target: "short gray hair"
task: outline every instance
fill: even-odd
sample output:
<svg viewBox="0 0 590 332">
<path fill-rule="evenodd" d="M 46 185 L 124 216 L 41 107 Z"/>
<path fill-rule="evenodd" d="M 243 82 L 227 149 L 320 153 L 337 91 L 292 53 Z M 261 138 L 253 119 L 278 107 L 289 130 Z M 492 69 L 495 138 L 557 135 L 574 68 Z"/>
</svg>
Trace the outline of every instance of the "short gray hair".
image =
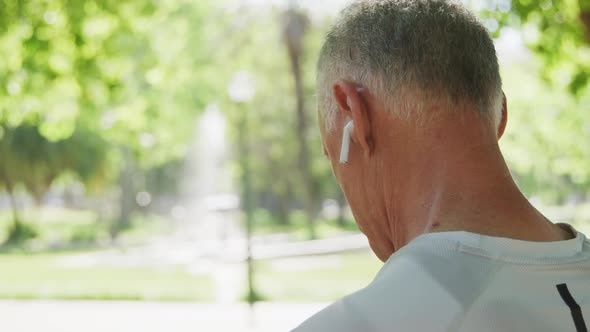
<svg viewBox="0 0 590 332">
<path fill-rule="evenodd" d="M 318 62 L 318 86 L 319 110 L 328 130 L 332 130 L 336 108 L 332 90 L 335 80 L 344 79 L 365 86 L 373 93 L 383 98 L 397 115 L 407 118 L 424 116 L 420 110 L 432 102 L 447 101 L 450 108 L 459 103 L 472 102 L 482 116 L 498 125 L 501 117 L 502 90 L 497 57 L 493 42 L 487 31 L 474 15 L 459 3 L 453 1 L 437 0 L 366 0 L 353 3 L 346 8 L 328 34 L 321 50 Z"/>
</svg>

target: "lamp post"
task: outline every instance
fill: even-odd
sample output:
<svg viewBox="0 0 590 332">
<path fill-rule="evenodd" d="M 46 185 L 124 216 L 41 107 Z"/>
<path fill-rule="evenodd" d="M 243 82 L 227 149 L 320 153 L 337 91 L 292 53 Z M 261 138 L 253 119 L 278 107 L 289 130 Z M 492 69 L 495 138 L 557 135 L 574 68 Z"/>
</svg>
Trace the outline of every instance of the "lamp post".
<svg viewBox="0 0 590 332">
<path fill-rule="evenodd" d="M 250 176 L 249 150 L 248 117 L 248 112 L 240 109 L 239 114 L 238 130 L 239 152 L 242 172 L 241 177 L 241 185 L 242 189 L 241 200 L 242 207 L 245 212 L 246 230 L 247 269 L 248 289 L 248 294 L 247 299 L 249 304 L 252 305 L 256 302 L 256 293 L 254 289 L 253 274 L 253 268 L 251 240 L 253 225 L 253 207 Z M 251 75 L 244 71 L 239 71 L 234 74 L 228 86 L 228 93 L 232 101 L 239 105 L 243 105 L 251 101 L 255 94 L 255 84 Z"/>
</svg>

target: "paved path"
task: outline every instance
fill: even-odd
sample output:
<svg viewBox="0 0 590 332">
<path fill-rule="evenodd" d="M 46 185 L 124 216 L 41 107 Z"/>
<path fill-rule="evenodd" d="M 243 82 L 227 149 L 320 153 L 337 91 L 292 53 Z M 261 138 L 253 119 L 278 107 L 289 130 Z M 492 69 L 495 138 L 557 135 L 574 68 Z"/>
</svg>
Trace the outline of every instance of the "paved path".
<svg viewBox="0 0 590 332">
<path fill-rule="evenodd" d="M 215 332 L 220 331 L 243 332 L 253 332 L 288 331 L 305 319 L 325 306 L 327 304 L 283 304 L 265 303 L 257 304 L 251 312 L 249 305 L 241 304 L 218 305 L 187 303 L 131 302 L 58 301 L 0 301 L 0 331 L 5 332 L 154 332 Z"/>
</svg>

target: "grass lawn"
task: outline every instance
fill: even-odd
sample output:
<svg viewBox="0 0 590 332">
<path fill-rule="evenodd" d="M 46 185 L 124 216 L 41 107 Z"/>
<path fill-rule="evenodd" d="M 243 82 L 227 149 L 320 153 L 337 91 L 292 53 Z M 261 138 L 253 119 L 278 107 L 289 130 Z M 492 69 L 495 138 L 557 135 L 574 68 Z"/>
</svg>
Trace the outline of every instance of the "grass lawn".
<svg viewBox="0 0 590 332">
<path fill-rule="evenodd" d="M 382 265 L 382 264 L 370 251 L 336 255 L 308 256 L 309 257 L 277 259 L 258 262 L 256 285 L 259 285 L 258 290 L 264 299 L 270 301 L 319 302 L 331 302 L 366 286 L 370 283 Z"/>
<path fill-rule="evenodd" d="M 13 254 L 1 254 L 0 259 L 0 298 L 21 299 L 74 299 L 119 300 L 151 300 L 180 301 L 187 300 L 202 301 L 211 300 L 213 296 L 211 279 L 205 276 L 194 276 L 182 269 L 176 268 L 166 270 L 154 268 L 138 267 L 106 267 L 102 266 L 83 268 L 79 267 L 73 268 L 63 264 L 64 260 L 72 254 L 37 254 L 33 255 Z"/>
<path fill-rule="evenodd" d="M 148 300 L 171 301 L 215 301 L 215 283 L 212 275 L 192 275 L 183 267 L 166 268 L 148 267 L 115 267 L 111 266 L 73 267 L 63 263 L 77 255 L 72 253 L 28 254 L 5 253 L 0 255 L 0 298 L 9 299 L 81 299 L 104 300 Z M 299 258 L 279 259 L 256 262 L 256 271 L 255 280 L 258 291 L 266 301 L 300 302 L 315 302 L 332 301 L 367 285 L 380 267 L 378 260 L 368 252 L 339 255 L 315 256 Z M 235 294 L 236 300 L 246 293 L 245 284 L 234 288 L 239 289 L 242 294 Z M 235 280 L 246 280 L 242 277 Z"/>
</svg>

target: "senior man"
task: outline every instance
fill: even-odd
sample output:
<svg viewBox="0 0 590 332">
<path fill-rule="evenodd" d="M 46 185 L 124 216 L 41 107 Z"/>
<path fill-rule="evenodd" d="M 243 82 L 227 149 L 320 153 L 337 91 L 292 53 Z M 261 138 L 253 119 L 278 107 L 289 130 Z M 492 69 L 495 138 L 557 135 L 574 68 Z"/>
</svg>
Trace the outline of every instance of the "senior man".
<svg viewBox="0 0 590 332">
<path fill-rule="evenodd" d="M 327 36 L 318 61 L 319 118 L 325 153 L 348 200 L 360 229 L 368 237 L 372 250 L 385 264 L 369 286 L 331 305 L 302 324 L 294 331 L 529 331 L 542 332 L 587 331 L 586 319 L 590 316 L 590 242 L 569 225 L 552 223 L 531 205 L 513 181 L 497 144 L 507 124 L 507 104 L 502 88 L 494 45 L 485 28 L 460 3 L 438 0 L 382 0 L 355 2 L 347 8 Z"/>
</svg>

